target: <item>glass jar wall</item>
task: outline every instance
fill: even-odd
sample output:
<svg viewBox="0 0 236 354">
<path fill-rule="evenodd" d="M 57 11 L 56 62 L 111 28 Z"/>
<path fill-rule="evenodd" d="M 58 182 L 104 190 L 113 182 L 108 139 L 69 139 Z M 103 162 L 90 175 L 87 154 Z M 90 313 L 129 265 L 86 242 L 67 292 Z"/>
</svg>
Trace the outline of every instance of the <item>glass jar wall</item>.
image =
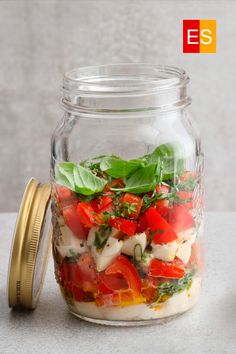
<svg viewBox="0 0 236 354">
<path fill-rule="evenodd" d="M 64 78 L 62 103 L 64 115 L 52 138 L 51 171 L 53 226 L 53 250 L 56 278 L 64 298 L 71 312 L 81 318 L 100 323 L 121 325 L 132 324 L 146 324 L 185 312 L 196 303 L 200 291 L 202 275 L 202 235 L 203 187 L 202 183 L 203 159 L 199 137 L 187 107 L 190 102 L 186 89 L 189 79 L 183 70 L 171 67 L 134 64 L 122 64 L 76 69 L 66 74 Z"/>
</svg>

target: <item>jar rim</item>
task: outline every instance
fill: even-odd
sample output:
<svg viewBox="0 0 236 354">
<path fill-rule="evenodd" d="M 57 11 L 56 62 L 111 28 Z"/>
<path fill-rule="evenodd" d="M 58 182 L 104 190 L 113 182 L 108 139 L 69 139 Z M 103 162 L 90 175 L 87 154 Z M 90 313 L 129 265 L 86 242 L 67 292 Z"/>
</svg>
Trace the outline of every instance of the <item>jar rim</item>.
<svg viewBox="0 0 236 354">
<path fill-rule="evenodd" d="M 154 91 L 157 92 L 180 86 L 185 86 L 189 81 L 189 77 L 184 69 L 173 66 L 160 65 L 143 63 L 121 63 L 117 64 L 109 64 L 94 66 L 79 67 L 66 72 L 63 79 L 63 92 L 73 92 L 82 95 L 90 95 L 94 96 L 103 94 L 106 95 L 117 96 L 128 95 L 147 94 Z"/>
<path fill-rule="evenodd" d="M 89 117 L 109 114 L 116 115 L 129 114 L 141 115 L 144 111 L 148 114 L 154 111 L 164 112 L 168 111 L 181 109 L 190 104 L 191 100 L 187 95 L 186 88 L 189 78 L 185 70 L 172 66 L 137 63 L 123 63 L 119 64 L 110 64 L 77 68 L 65 73 L 63 80 L 63 92 L 62 105 L 67 112 L 74 114 Z"/>
</svg>

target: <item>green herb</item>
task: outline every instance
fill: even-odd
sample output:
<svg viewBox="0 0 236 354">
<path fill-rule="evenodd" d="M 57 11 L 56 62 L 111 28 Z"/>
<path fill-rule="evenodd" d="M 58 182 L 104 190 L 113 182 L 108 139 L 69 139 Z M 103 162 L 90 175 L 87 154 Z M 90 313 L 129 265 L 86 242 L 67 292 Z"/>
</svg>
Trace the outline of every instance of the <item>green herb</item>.
<svg viewBox="0 0 236 354">
<path fill-rule="evenodd" d="M 174 280 L 160 283 L 158 285 L 158 296 L 156 301 L 151 305 L 154 306 L 159 303 L 165 301 L 174 294 L 182 291 L 186 289 L 188 290 L 191 286 L 192 282 L 192 278 L 195 272 L 193 267 L 191 267 L 191 270 L 182 278 L 178 280 Z"/>
<path fill-rule="evenodd" d="M 77 263 L 77 262 L 79 255 L 76 253 L 75 253 L 73 249 L 69 249 L 70 257 L 67 257 L 68 262 L 71 263 Z"/>
<path fill-rule="evenodd" d="M 180 183 L 178 185 L 178 189 L 180 190 L 189 191 L 193 191 L 197 185 L 197 181 L 198 180 L 194 179 L 190 176 L 190 178 L 186 181 L 180 181 Z"/>
<path fill-rule="evenodd" d="M 72 190 L 77 193 L 87 196 L 89 196 L 102 191 L 107 183 L 105 179 L 95 176 L 89 169 L 84 167 L 80 165 L 69 162 L 62 162 L 57 165 L 56 174 L 55 180 L 57 184 L 64 186 Z"/>
<path fill-rule="evenodd" d="M 142 161 L 138 160 L 124 160 L 120 158 L 116 157 L 105 157 L 101 160 L 100 165 L 101 172 L 102 171 L 106 171 L 107 174 L 115 178 L 119 178 L 128 176 L 128 175 L 139 167 L 142 166 Z"/>
<path fill-rule="evenodd" d="M 159 163 L 159 161 L 161 161 L 162 167 L 162 180 L 165 180 L 172 179 L 177 175 L 181 174 L 184 170 L 184 165 L 183 152 L 179 143 L 170 143 L 166 144 L 163 144 L 157 147 L 150 155 L 146 155 L 145 157 L 148 164 Z"/>
<path fill-rule="evenodd" d="M 118 191 L 127 192 L 131 192 L 135 194 L 145 193 L 155 189 L 154 188 L 159 181 L 160 172 L 158 168 L 157 164 L 152 164 L 138 169 L 129 177 L 125 180 L 125 187 L 121 188 L 111 188 L 111 190 Z"/>
<path fill-rule="evenodd" d="M 141 211 L 144 211 L 152 205 L 155 201 L 160 200 L 170 200 L 170 199 L 175 197 L 176 195 L 176 191 L 174 191 L 170 193 L 156 193 L 154 190 L 154 193 L 150 196 L 146 194 L 143 197 L 143 201 Z"/>
<path fill-rule="evenodd" d="M 95 235 L 94 246 L 98 249 L 103 249 L 111 232 L 111 227 L 107 225 L 102 225 L 96 233 L 95 231 Z"/>
<path fill-rule="evenodd" d="M 104 213 L 103 211 L 103 214 L 105 221 L 108 221 L 110 218 L 112 214 L 107 212 L 106 210 Z"/>
<path fill-rule="evenodd" d="M 125 202 L 121 205 L 121 216 L 125 217 L 129 216 L 134 213 L 136 213 L 137 209 L 137 203 L 130 203 L 132 204 Z"/>
<path fill-rule="evenodd" d="M 58 184 L 64 186 L 74 191 L 75 191 L 75 185 L 73 173 L 73 170 L 75 166 L 75 164 L 71 162 L 60 162 L 62 163 L 58 163 L 56 167 L 56 177 L 55 177 L 57 185 Z"/>
</svg>

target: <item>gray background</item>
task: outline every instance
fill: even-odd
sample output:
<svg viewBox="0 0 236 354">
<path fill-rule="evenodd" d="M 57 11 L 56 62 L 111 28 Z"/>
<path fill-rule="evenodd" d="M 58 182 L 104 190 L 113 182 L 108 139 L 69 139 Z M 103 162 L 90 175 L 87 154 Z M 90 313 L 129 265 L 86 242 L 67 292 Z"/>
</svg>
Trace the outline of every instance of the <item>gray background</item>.
<svg viewBox="0 0 236 354">
<path fill-rule="evenodd" d="M 25 185 L 29 177 L 34 176 L 44 181 L 49 179 L 49 148 L 50 136 L 62 114 L 59 104 L 61 79 L 64 71 L 80 66 L 122 62 L 146 62 L 173 65 L 185 68 L 191 77 L 190 93 L 193 99 L 192 110 L 201 129 L 206 158 L 206 204 L 208 210 L 236 210 L 235 198 L 236 180 L 235 150 L 236 110 L 234 91 L 236 84 L 235 68 L 236 56 L 235 42 L 236 24 L 236 1 L 198 1 L 168 0 L 164 1 L 138 0 L 90 0 L 84 1 L 60 0 L 39 1 L 13 0 L 0 0 L 0 173 L 0 211 L 16 211 Z M 182 54 L 182 19 L 217 19 L 217 54 Z"/>
</svg>

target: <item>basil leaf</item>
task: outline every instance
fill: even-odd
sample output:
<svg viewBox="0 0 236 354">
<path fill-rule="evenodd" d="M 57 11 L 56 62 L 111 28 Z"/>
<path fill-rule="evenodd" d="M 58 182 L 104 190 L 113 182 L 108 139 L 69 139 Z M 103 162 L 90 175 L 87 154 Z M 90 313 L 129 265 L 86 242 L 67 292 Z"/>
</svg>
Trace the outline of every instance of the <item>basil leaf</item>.
<svg viewBox="0 0 236 354">
<path fill-rule="evenodd" d="M 107 183 L 107 181 L 94 175 L 90 170 L 85 168 L 78 164 L 74 166 L 73 173 L 75 184 L 75 192 L 85 195 L 92 195 L 92 194 L 101 192 L 104 188 Z"/>
<path fill-rule="evenodd" d="M 73 174 L 73 170 L 75 166 L 75 164 L 71 162 L 62 162 L 56 165 L 56 174 L 55 179 L 56 183 L 63 186 L 75 191 L 75 186 Z"/>
<path fill-rule="evenodd" d="M 110 157 L 106 156 L 108 157 L 103 158 L 100 163 L 100 167 L 101 171 L 106 171 L 107 174 L 115 178 L 119 178 L 128 176 L 130 173 L 136 169 L 141 166 L 142 161 L 138 160 L 125 160 L 118 158 L 114 157 Z"/>
<path fill-rule="evenodd" d="M 183 158 L 183 152 L 179 143 L 170 143 L 166 144 L 163 144 L 157 147 L 150 155 L 146 155 L 146 160 L 148 164 L 158 163 L 158 161 L 161 161 L 162 175 L 162 180 L 165 180 L 172 179 L 177 175 L 181 174 L 184 170 L 184 166 L 185 162 Z"/>
<path fill-rule="evenodd" d="M 159 177 L 160 175 L 160 171 L 158 168 L 157 164 L 152 164 L 138 169 L 128 178 L 126 179 L 125 183 L 125 187 L 121 188 L 111 188 L 111 190 L 118 191 L 126 192 L 131 192 L 135 194 L 144 193 L 153 190 L 158 182 Z"/>
</svg>

